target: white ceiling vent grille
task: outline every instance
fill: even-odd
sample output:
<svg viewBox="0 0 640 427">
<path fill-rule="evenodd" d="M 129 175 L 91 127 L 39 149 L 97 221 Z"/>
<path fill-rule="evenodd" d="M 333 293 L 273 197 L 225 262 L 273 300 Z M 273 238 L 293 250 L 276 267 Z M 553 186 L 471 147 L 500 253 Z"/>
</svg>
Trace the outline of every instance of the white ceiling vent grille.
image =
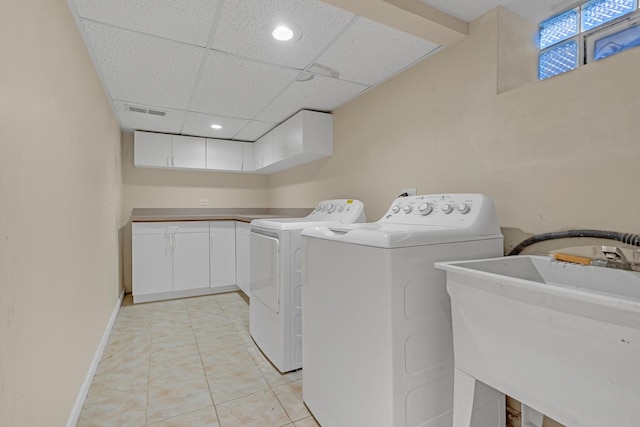
<svg viewBox="0 0 640 427">
<path fill-rule="evenodd" d="M 142 107 L 137 106 L 127 105 L 127 109 L 128 111 L 138 113 L 158 116 L 162 117 L 166 116 L 167 112 L 165 111 Z"/>
</svg>

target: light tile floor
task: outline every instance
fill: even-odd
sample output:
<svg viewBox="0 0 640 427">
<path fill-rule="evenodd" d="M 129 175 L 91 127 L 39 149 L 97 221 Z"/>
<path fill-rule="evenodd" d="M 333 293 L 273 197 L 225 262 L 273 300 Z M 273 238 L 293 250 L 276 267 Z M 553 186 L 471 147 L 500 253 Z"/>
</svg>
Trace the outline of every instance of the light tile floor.
<svg viewBox="0 0 640 427">
<path fill-rule="evenodd" d="M 248 305 L 239 292 L 177 300 L 133 305 L 128 294 L 119 312 L 78 421 L 77 427 L 99 426 L 136 427 L 252 427 L 319 427 L 302 402 L 302 370 L 282 375 L 268 361 L 255 345 L 249 334 L 249 314 Z"/>
</svg>

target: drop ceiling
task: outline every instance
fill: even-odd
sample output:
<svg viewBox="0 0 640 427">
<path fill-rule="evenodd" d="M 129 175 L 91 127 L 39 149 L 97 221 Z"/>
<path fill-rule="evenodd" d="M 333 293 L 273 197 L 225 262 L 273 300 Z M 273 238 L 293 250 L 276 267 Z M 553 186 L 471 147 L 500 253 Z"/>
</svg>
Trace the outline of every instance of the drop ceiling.
<svg viewBox="0 0 640 427">
<path fill-rule="evenodd" d="M 301 109 L 331 111 L 443 48 L 439 44 L 401 31 L 319 0 L 68 0 L 69 4 L 123 131 L 141 130 L 245 141 L 254 141 Z M 496 6 L 502 5 L 536 22 L 573 3 L 566 0 L 402 0 L 425 3 L 464 21 L 470 21 Z M 294 41 L 280 43 L 270 35 L 279 23 L 291 24 L 297 33 Z M 349 1 L 337 0 L 330 3 L 347 5 Z M 374 2 L 398 3 L 388 0 L 367 0 Z M 211 124 L 220 124 L 222 128 L 214 131 Z"/>
<path fill-rule="evenodd" d="M 331 111 L 367 90 L 437 51 L 437 44 L 391 28 L 318 0 L 68 0 L 123 130 L 141 130 L 247 141 L 254 141 L 278 124 L 302 109 Z M 278 23 L 290 24 L 301 33 L 296 41 L 278 42 L 270 34 Z M 210 127 L 215 123 L 223 126 L 218 131 Z"/>
</svg>

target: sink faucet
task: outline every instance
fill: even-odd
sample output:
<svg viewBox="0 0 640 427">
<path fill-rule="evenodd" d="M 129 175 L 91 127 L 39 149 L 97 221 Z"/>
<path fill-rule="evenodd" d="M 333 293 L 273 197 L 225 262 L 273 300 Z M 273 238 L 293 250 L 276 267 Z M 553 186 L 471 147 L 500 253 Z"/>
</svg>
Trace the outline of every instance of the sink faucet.
<svg viewBox="0 0 640 427">
<path fill-rule="evenodd" d="M 604 257 L 604 259 L 597 259 L 592 261 L 591 265 L 603 266 L 604 267 L 615 268 L 627 270 L 631 270 L 631 263 L 629 262 L 620 248 L 612 246 L 601 246 L 600 252 Z"/>
</svg>

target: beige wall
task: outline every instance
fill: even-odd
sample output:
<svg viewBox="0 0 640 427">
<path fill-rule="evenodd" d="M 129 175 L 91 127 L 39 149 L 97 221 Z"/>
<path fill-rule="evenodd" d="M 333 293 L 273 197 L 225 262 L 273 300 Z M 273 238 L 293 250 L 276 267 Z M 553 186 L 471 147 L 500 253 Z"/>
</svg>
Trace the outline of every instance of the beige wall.
<svg viewBox="0 0 640 427">
<path fill-rule="evenodd" d="M 64 425 L 121 289 L 121 247 L 129 248 L 123 230 L 133 207 L 197 207 L 200 198 L 209 198 L 211 207 L 309 207 L 322 198 L 354 197 L 365 201 L 369 220 L 377 220 L 402 188 L 417 187 L 419 193 L 471 191 L 486 193 L 496 200 L 502 225 L 533 233 L 579 227 L 638 232 L 639 199 L 635 197 L 640 153 L 634 118 L 640 102 L 638 78 L 640 51 L 633 50 L 553 79 L 523 84 L 521 62 L 502 62 L 510 45 L 513 17 L 499 8 L 471 24 L 468 38 L 335 111 L 335 156 L 271 176 L 134 169 L 130 134 L 122 137 L 65 0 L 26 0 L 2 3 L 0 13 L 0 255 L 0 426 Z"/>
<path fill-rule="evenodd" d="M 123 225 L 121 213 L 120 130 L 65 0 L 21 0 L 1 2 L 0 10 L 0 426 L 65 426 L 118 298 L 120 290 L 119 228 Z"/>
<path fill-rule="evenodd" d="M 638 139 L 637 111 L 640 107 L 640 49 L 635 49 L 551 79 L 524 84 L 522 69 L 515 63 L 510 76 L 507 62 L 500 63 L 500 76 L 512 79 L 505 85 L 520 87 L 497 94 L 498 46 L 509 50 L 509 32 L 514 30 L 513 15 L 499 7 L 470 24 L 470 37 L 406 71 L 334 112 L 334 155 L 329 159 L 270 176 L 271 203 L 282 206 L 293 200 L 304 205 L 323 198 L 345 195 L 361 199 L 365 203 L 368 220 L 377 220 L 403 188 L 417 187 L 419 194 L 447 192 L 482 192 L 495 199 L 502 226 L 536 233 L 574 228 L 587 228 L 639 232 L 640 199 L 635 196 L 640 174 L 640 146 Z"/>
</svg>

